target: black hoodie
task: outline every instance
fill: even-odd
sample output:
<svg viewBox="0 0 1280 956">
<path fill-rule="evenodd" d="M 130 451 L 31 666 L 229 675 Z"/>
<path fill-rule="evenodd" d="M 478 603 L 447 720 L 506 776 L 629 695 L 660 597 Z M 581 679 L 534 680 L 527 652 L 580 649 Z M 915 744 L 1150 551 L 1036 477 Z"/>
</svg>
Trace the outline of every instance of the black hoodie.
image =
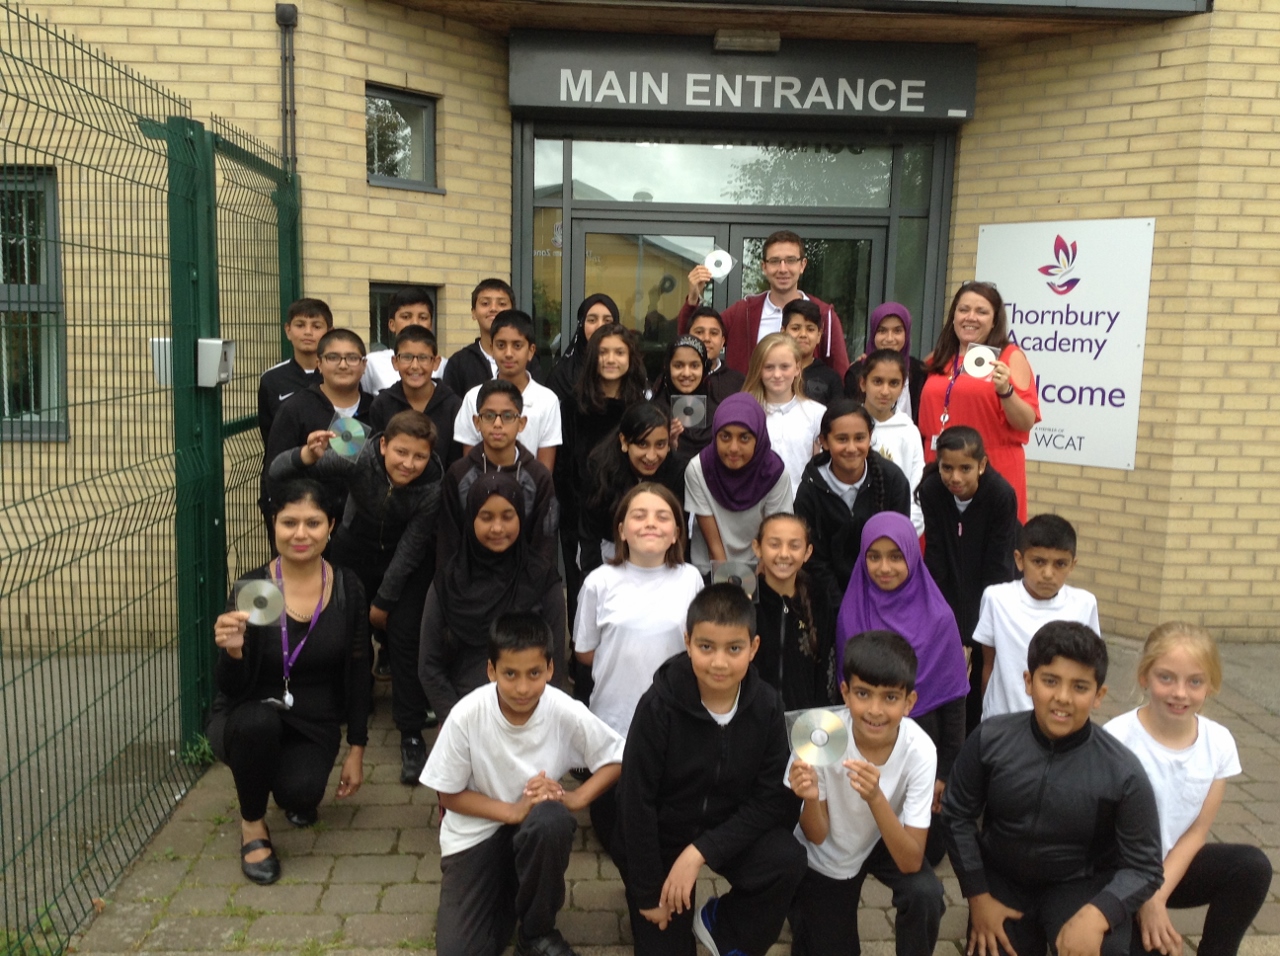
<svg viewBox="0 0 1280 956">
<path fill-rule="evenodd" d="M 830 607 L 839 607 L 860 552 L 863 526 L 874 515 L 887 509 L 910 517 L 910 485 L 901 469 L 874 451 L 869 452 L 867 464 L 868 473 L 851 510 L 830 486 L 820 469 L 831 462 L 831 453 L 824 451 L 806 466 L 795 496 L 794 511 L 808 523 L 814 553 L 804 567 L 813 580 L 813 601 L 826 600 Z M 873 469 L 878 471 L 883 484 L 880 490 Z"/>
<path fill-rule="evenodd" d="M 990 585 L 1008 582 L 1016 578 L 1014 554 L 1020 528 L 1016 495 L 1011 485 L 988 464 L 964 512 L 960 511 L 952 494 L 946 488 L 937 472 L 926 475 L 919 485 L 918 494 L 925 525 L 926 546 L 924 556 L 925 565 L 956 617 L 962 638 L 967 645 L 972 645 L 972 636 L 979 619 L 983 591 Z"/>
<path fill-rule="evenodd" d="M 719 725 L 704 706 L 689 655 L 682 652 L 666 660 L 655 673 L 652 685 L 640 699 L 629 730 L 617 795 L 619 815 L 613 843 L 628 887 L 639 909 L 655 908 L 671 862 L 692 843 L 713 869 L 719 870 L 772 829 L 794 829 L 801 804 L 783 780 L 790 752 L 781 697 L 750 668 L 741 684 L 737 711 L 727 725 Z"/>
<path fill-rule="evenodd" d="M 454 442 L 454 423 L 462 402 L 461 398 L 443 383 L 436 383 L 433 393 L 423 412 L 435 423 L 437 431 L 437 442 L 434 450 L 447 468 L 461 457 L 461 446 Z M 381 390 L 373 402 L 370 412 L 370 420 L 373 428 L 378 432 L 384 431 L 391 417 L 398 413 L 413 408 L 405 395 L 402 382 L 398 381 Z"/>
<path fill-rule="evenodd" d="M 297 477 L 313 477 L 324 482 L 341 484 L 348 493 L 344 516 L 334 534 L 333 561 L 356 570 L 367 580 L 381 573 L 381 582 L 375 595 L 370 596 L 370 605 L 387 611 L 399 601 L 407 578 L 427 561 L 427 571 L 434 571 L 434 537 L 444 471 L 438 456 L 433 454 L 424 472 L 403 488 L 391 485 L 381 448 L 378 434 L 368 440 L 354 461 L 328 451 L 311 466 L 303 465 L 300 447 L 280 453 L 270 467 L 271 478 L 282 481 Z"/>
<path fill-rule="evenodd" d="M 320 383 L 292 394 L 277 410 L 265 445 L 261 481 L 261 501 L 266 508 L 279 485 L 270 478 L 270 466 L 281 453 L 306 444 L 308 436 L 313 431 L 328 429 L 336 413 L 334 406 L 322 389 Z M 354 419 L 368 428 L 373 398 L 361 389 L 359 393 L 359 404 Z M 338 514 L 345 506 L 346 493 L 339 482 L 327 481 L 325 485 L 331 496 L 331 505 Z"/>
</svg>

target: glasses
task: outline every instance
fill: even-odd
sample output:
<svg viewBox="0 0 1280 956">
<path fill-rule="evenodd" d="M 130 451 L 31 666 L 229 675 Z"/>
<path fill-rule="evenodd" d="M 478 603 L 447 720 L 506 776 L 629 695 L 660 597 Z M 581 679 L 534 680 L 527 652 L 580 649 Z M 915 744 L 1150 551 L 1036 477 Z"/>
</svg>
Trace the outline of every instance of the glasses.
<svg viewBox="0 0 1280 956">
<path fill-rule="evenodd" d="M 423 354 L 411 354 L 401 353 L 396 355 L 396 358 L 399 363 L 410 366 L 417 364 L 425 366 L 429 364 L 435 359 L 435 355 Z"/>
<path fill-rule="evenodd" d="M 479 419 L 487 424 L 492 424 L 499 419 L 505 424 L 513 424 L 520 416 L 518 412 L 508 410 L 500 412 L 491 410 L 486 410 L 478 413 Z"/>
<path fill-rule="evenodd" d="M 980 286 L 987 287 L 993 290 L 997 290 L 997 285 L 993 282 L 982 280 L 966 280 L 961 283 L 961 290 L 973 286 Z"/>
<path fill-rule="evenodd" d="M 792 257 L 773 257 L 763 260 L 765 265 L 774 268 L 784 265 L 791 267 L 798 265 L 803 260 L 802 257 L 790 256 Z"/>
<path fill-rule="evenodd" d="M 346 365 L 355 366 L 363 362 L 365 357 L 357 353 L 336 353 L 331 352 L 322 354 L 321 358 L 326 362 L 333 365 Z"/>
</svg>

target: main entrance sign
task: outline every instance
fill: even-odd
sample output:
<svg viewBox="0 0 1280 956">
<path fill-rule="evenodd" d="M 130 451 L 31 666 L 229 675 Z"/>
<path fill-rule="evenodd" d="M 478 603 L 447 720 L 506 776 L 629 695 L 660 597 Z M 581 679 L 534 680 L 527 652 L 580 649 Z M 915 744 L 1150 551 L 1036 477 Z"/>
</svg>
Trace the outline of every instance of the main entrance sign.
<svg viewBox="0 0 1280 956">
<path fill-rule="evenodd" d="M 960 122 L 974 115 L 977 51 L 970 45 L 882 44 L 785 40 L 778 54 L 717 53 L 710 38 L 514 31 L 510 39 L 510 104 L 513 110 L 531 116 L 581 116 L 583 112 L 604 113 L 713 114 L 802 117 L 813 121 L 867 119 L 880 123 L 890 118 Z"/>
</svg>

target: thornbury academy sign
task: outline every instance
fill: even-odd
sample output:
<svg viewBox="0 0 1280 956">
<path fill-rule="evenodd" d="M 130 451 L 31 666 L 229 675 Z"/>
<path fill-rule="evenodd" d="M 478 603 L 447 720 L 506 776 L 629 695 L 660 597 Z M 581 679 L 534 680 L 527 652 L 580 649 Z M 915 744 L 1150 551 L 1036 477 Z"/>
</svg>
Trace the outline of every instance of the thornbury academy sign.
<svg viewBox="0 0 1280 956">
<path fill-rule="evenodd" d="M 779 115 L 822 121 L 832 119 L 894 119 L 963 121 L 973 115 L 976 81 L 976 49 L 966 45 L 868 44 L 785 40 L 778 54 L 715 53 L 711 39 L 515 31 L 510 38 L 510 103 L 513 110 L 529 115 L 650 112 L 669 116 L 682 114 Z"/>
</svg>

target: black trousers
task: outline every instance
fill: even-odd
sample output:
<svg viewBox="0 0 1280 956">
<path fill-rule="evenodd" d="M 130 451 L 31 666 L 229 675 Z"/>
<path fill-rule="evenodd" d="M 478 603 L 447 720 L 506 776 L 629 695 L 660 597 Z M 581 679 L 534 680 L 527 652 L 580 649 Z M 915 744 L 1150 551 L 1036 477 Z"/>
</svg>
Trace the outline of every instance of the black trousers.
<svg viewBox="0 0 1280 956">
<path fill-rule="evenodd" d="M 555 929 L 556 918 L 565 901 L 565 875 L 577 825 L 573 814 L 558 802 L 546 802 L 534 806 L 522 824 L 504 826 L 483 843 L 441 858 L 441 889 L 436 928 L 436 945 L 438 956 L 498 956 L 508 944 L 518 919 L 522 938 L 540 937 Z"/>
<path fill-rule="evenodd" d="M 1200 945 L 1197 949 L 1198 956 L 1235 956 L 1246 932 L 1264 902 L 1271 883 L 1272 867 L 1269 858 L 1258 847 L 1236 844 L 1205 844 L 1193 859 L 1185 875 L 1171 894 L 1167 903 L 1169 909 L 1192 908 L 1208 904 Z M 1135 920 L 1130 952 L 1134 956 L 1145 953 L 1140 930 Z"/>
<path fill-rule="evenodd" d="M 917 873 L 905 874 L 900 871 L 883 842 L 879 840 L 856 877 L 842 880 L 833 879 L 809 868 L 797 893 L 790 914 L 793 941 L 792 956 L 857 956 L 861 952 L 857 918 L 862 889 L 867 875 L 873 875 L 892 891 L 895 910 L 895 944 L 897 956 L 930 956 L 937 941 L 941 918 L 945 908 L 942 884 L 927 861 Z"/>
<path fill-rule="evenodd" d="M 247 821 L 261 820 L 265 814 L 269 796 L 274 795 L 277 805 L 287 811 L 306 813 L 314 810 L 322 800 L 339 748 L 322 746 L 283 722 L 279 710 L 258 700 L 240 704 L 228 712 L 216 713 L 210 720 L 208 734 L 214 753 L 232 769 L 242 818 Z"/>
<path fill-rule="evenodd" d="M 1092 900 L 1113 877 L 1111 870 L 1088 878 L 1031 887 L 1012 884 L 988 865 L 986 872 L 990 892 L 998 901 L 1024 914 L 1022 918 L 1005 920 L 1004 928 L 1015 952 L 1022 956 L 1029 954 L 1043 954 L 1053 945 L 1062 926 L 1084 906 Z M 1101 947 L 1101 956 L 1128 956 L 1131 940 L 1132 922 L 1124 921 L 1105 934 Z"/>
<path fill-rule="evenodd" d="M 731 883 L 731 891 L 719 899 L 714 908 L 713 936 L 721 953 L 739 950 L 749 956 L 763 956 L 778 938 L 793 897 L 807 870 L 806 854 L 791 830 L 779 828 L 767 832 L 755 843 L 717 871 Z M 700 906 L 696 900 L 691 909 L 674 916 L 664 931 L 640 914 L 636 900 L 628 887 L 627 896 L 636 956 L 694 956 L 693 920 L 698 917 Z M 668 868 L 676 861 L 673 856 L 662 863 Z"/>
<path fill-rule="evenodd" d="M 425 725 L 429 702 L 418 675 L 419 646 L 421 638 L 421 622 L 425 598 L 431 582 L 429 569 L 419 568 L 405 583 L 400 599 L 389 612 L 386 645 L 391 671 L 391 710 L 393 722 L 403 736 L 421 737 Z"/>
</svg>

